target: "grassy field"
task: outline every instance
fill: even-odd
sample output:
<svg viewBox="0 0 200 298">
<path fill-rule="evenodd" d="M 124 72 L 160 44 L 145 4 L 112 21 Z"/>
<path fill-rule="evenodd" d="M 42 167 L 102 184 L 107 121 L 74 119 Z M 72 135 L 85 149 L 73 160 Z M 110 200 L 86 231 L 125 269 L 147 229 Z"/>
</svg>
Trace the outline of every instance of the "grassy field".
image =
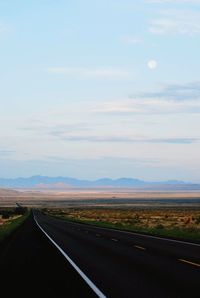
<svg viewBox="0 0 200 298">
<path fill-rule="evenodd" d="M 186 240 L 193 240 L 200 241 L 200 208 L 168 208 L 138 209 L 134 209 L 96 208 L 85 208 L 83 209 L 77 208 L 71 209 L 49 209 L 46 211 L 52 215 L 61 217 L 65 219 L 73 220 L 101 226 L 148 233 L 152 235 L 156 235 L 179 238 Z"/>
<path fill-rule="evenodd" d="M 17 213 L 13 211 L 13 208 L 1 208 L 0 211 L 0 243 L 2 242 L 13 232 L 23 223 L 30 213 L 30 211 L 26 210 L 21 213 L 23 214 L 15 214 Z"/>
</svg>

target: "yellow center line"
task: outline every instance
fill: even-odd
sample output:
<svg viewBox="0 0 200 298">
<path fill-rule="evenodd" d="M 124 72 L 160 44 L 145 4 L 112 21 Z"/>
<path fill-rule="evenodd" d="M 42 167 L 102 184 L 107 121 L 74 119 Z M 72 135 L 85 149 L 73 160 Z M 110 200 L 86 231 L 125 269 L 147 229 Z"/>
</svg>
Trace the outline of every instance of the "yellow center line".
<svg viewBox="0 0 200 298">
<path fill-rule="evenodd" d="M 110 240 L 117 242 L 118 240 L 113 238 Z"/>
<path fill-rule="evenodd" d="M 134 246 L 134 247 L 142 250 L 146 250 L 147 249 L 141 246 L 135 245 Z"/>
<path fill-rule="evenodd" d="M 194 266 L 199 267 L 200 267 L 200 264 L 196 263 L 186 260 L 182 259 L 177 259 L 180 261 Z"/>
</svg>

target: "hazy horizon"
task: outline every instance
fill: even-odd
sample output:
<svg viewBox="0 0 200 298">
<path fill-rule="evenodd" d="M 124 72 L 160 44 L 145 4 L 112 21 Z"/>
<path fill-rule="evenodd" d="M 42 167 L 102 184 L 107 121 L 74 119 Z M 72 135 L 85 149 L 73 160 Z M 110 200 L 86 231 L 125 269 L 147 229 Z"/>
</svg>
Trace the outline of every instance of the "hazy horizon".
<svg viewBox="0 0 200 298">
<path fill-rule="evenodd" d="M 105 177 L 115 178 L 122 177 L 134 177 L 148 181 L 179 180 L 194 182 L 200 182 L 199 174 L 200 162 L 199 154 L 200 150 L 200 62 L 199 58 L 200 32 L 200 0 L 187 1 L 183 0 L 101 0 L 71 1 L 37 0 L 23 1 L 1 0 L 0 5 L 1 85 L 0 96 L 1 107 L 0 128 L 0 178 L 27 177 L 35 175 L 74 177 L 93 180 Z"/>
<path fill-rule="evenodd" d="M 80 181 L 86 181 L 93 182 L 103 180 L 107 180 L 107 179 L 112 181 L 123 180 L 134 180 L 139 182 L 152 183 L 168 183 L 170 182 L 180 184 L 178 183 L 189 184 L 194 184 L 195 182 L 193 181 L 175 180 L 144 180 L 137 177 L 121 177 L 119 176 L 115 178 L 109 177 L 101 177 L 94 179 L 86 179 L 88 178 L 83 179 L 78 177 L 64 176 L 54 176 L 48 175 L 50 176 L 42 175 L 35 175 L 31 176 L 25 176 L 7 177 L 1 177 L 0 175 L 0 180 L 2 179 L 9 180 L 22 179 L 47 178 L 54 179 L 58 178 L 69 179 Z"/>
</svg>

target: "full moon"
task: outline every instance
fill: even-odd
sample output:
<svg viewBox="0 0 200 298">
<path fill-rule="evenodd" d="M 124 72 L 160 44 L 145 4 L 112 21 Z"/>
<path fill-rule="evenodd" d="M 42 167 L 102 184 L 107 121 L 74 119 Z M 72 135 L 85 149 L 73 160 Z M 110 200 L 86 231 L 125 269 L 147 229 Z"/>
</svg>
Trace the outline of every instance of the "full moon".
<svg viewBox="0 0 200 298">
<path fill-rule="evenodd" d="M 152 70 L 156 69 L 158 64 L 156 60 L 149 60 L 147 64 L 148 68 Z"/>
</svg>

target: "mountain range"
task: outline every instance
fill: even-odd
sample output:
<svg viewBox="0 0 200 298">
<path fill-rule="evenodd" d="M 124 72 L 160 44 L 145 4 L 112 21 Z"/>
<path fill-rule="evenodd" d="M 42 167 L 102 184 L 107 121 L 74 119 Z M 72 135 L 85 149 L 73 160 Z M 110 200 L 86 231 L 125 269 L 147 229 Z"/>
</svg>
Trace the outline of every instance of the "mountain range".
<svg viewBox="0 0 200 298">
<path fill-rule="evenodd" d="M 194 189 L 200 190 L 200 184 L 195 184 L 177 180 L 171 180 L 155 182 L 150 182 L 133 178 L 122 178 L 116 179 L 104 178 L 96 180 L 83 180 L 74 178 L 66 177 L 60 177 L 62 176 L 57 177 L 39 176 L 34 176 L 26 178 L 21 177 L 17 178 L 0 178 L 0 187 L 7 188 L 28 188 L 33 189 L 31 188 L 44 189 L 59 189 L 82 188 L 158 188 L 187 189 Z"/>
</svg>

